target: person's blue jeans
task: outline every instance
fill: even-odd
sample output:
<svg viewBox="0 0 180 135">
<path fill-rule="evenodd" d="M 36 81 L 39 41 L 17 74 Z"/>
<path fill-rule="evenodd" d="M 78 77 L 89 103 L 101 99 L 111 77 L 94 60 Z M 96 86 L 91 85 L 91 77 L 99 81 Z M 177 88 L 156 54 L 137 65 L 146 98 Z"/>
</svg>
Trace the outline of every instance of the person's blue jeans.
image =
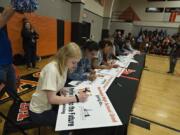
<svg viewBox="0 0 180 135">
<path fill-rule="evenodd" d="M 17 101 L 18 99 L 18 101 L 21 100 L 17 93 L 16 88 L 16 76 L 15 71 L 12 64 L 8 64 L 6 65 L 0 65 L 0 83 L 4 83 L 5 85 L 5 87 L 4 88 L 9 95 L 11 97 L 15 100 Z"/>
</svg>

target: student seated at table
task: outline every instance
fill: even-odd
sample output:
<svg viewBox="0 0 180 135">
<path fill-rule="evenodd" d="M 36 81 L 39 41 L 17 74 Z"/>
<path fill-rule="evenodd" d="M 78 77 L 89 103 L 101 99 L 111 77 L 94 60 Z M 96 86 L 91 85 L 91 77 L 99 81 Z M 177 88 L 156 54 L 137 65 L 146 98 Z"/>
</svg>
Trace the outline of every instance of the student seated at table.
<svg viewBox="0 0 180 135">
<path fill-rule="evenodd" d="M 113 45 L 111 41 L 109 40 L 103 40 L 99 42 L 99 46 L 100 48 L 98 52 L 98 54 L 96 58 L 93 58 L 92 67 L 94 69 L 107 69 L 116 68 L 119 66 L 115 64 L 114 65 L 114 60 L 112 59 L 116 56 L 113 55 Z"/>
<path fill-rule="evenodd" d="M 81 51 L 78 45 L 74 43 L 69 43 L 69 44 L 61 48 L 57 53 L 53 60 L 42 69 L 38 83 L 36 91 L 32 96 L 32 98 L 30 102 L 30 116 L 33 122 L 40 125 L 45 126 L 55 127 L 56 120 L 57 116 L 57 108 L 56 110 L 52 108 L 52 105 L 61 105 L 70 103 L 75 102 L 84 102 L 87 100 L 88 96 L 85 92 L 78 92 L 80 93 L 74 96 L 66 96 L 67 89 L 64 88 L 65 83 L 66 81 L 67 73 L 68 69 L 71 73 L 77 66 L 77 64 L 81 58 Z M 57 94 L 59 91 L 61 94 L 59 97 Z M 60 134 L 62 135 L 66 134 L 64 133 L 65 134 Z"/>
<path fill-rule="evenodd" d="M 126 38 L 123 49 L 125 53 L 126 52 L 131 53 L 136 50 L 132 48 L 131 42 L 129 38 Z"/>
<path fill-rule="evenodd" d="M 85 80 L 90 80 L 92 81 L 96 79 L 96 75 L 94 70 L 92 70 L 91 65 L 91 59 L 96 56 L 97 56 L 98 51 L 99 49 L 98 44 L 94 41 L 87 41 L 84 45 L 82 49 L 83 55 L 83 56 L 79 63 L 78 64 L 77 69 L 73 72 L 68 74 L 68 79 L 69 81 L 74 80 L 84 81 Z"/>
</svg>

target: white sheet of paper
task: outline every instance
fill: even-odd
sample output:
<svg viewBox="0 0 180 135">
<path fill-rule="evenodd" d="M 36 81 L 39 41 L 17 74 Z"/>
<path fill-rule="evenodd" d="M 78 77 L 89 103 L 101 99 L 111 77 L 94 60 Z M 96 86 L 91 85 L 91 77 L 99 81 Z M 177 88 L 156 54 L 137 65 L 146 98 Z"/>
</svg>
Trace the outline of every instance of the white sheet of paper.
<svg viewBox="0 0 180 135">
<path fill-rule="evenodd" d="M 81 81 L 72 81 L 67 84 L 74 86 L 77 86 L 83 82 Z"/>
</svg>

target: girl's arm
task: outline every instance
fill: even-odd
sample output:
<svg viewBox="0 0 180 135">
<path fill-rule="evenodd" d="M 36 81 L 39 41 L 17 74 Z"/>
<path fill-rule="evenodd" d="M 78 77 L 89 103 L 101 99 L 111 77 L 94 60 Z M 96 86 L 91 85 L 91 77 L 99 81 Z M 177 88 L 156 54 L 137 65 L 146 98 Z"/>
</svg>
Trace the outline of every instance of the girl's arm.
<svg viewBox="0 0 180 135">
<path fill-rule="evenodd" d="M 75 102 L 85 102 L 87 100 L 88 96 L 88 94 L 83 92 L 80 92 L 77 96 L 77 97 L 75 96 L 66 96 L 68 97 L 64 96 L 59 96 L 55 94 L 57 93 L 53 91 L 49 91 L 48 89 L 47 94 L 48 102 L 51 104 L 59 104 L 59 105 Z M 77 99 L 78 98 L 78 101 Z"/>
</svg>

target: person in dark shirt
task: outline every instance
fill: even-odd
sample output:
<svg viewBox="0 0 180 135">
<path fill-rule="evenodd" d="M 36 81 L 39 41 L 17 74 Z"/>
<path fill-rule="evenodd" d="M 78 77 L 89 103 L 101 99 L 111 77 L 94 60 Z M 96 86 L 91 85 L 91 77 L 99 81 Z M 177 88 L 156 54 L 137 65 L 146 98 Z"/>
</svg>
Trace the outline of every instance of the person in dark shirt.
<svg viewBox="0 0 180 135">
<path fill-rule="evenodd" d="M 92 67 L 94 69 L 107 69 L 116 68 L 119 66 L 115 64 L 114 63 L 114 59 L 117 59 L 115 55 L 114 54 L 113 45 L 111 41 L 109 40 L 103 40 L 99 42 L 99 46 L 100 48 L 99 50 L 96 58 L 93 58 Z"/>
<path fill-rule="evenodd" d="M 123 51 L 124 37 L 120 30 L 119 30 L 115 33 L 114 38 L 114 43 L 116 50 L 116 55 L 119 55 L 125 51 Z"/>
<path fill-rule="evenodd" d="M 23 28 L 21 32 L 22 37 L 23 41 L 23 47 L 25 55 L 27 68 L 30 69 L 31 67 L 33 68 L 37 68 L 36 65 L 36 61 L 37 57 L 36 52 L 36 48 L 37 40 L 39 37 L 38 33 L 33 29 L 30 23 L 27 19 L 25 20 L 24 18 Z"/>
<path fill-rule="evenodd" d="M 174 72 L 175 67 L 177 62 L 178 57 L 180 57 L 180 34 L 179 32 L 176 38 L 176 41 L 173 45 L 170 55 L 170 62 L 169 71 L 166 73 L 170 73 L 173 74 Z"/>
<path fill-rule="evenodd" d="M 0 90 L 4 89 L 5 90 L 6 90 L 9 95 L 16 101 L 22 101 L 18 95 L 17 96 L 16 85 L 16 78 L 15 71 L 13 67 L 13 60 L 11 44 L 8 38 L 8 36 L 4 28 L 8 21 L 13 15 L 15 11 L 14 10 L 10 5 L 6 7 L 5 8 L 1 14 L 0 15 Z"/>
</svg>

